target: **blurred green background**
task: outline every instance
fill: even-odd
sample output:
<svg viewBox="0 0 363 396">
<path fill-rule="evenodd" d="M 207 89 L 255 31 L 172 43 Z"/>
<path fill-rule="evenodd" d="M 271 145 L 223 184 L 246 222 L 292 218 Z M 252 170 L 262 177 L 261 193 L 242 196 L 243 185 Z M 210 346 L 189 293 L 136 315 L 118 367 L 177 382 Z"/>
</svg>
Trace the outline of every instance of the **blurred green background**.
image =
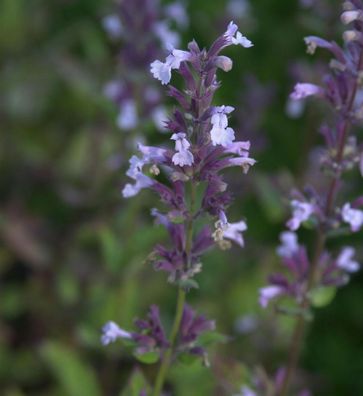
<svg viewBox="0 0 363 396">
<path fill-rule="evenodd" d="M 134 316 L 143 317 L 150 303 L 160 304 L 164 322 L 169 325 L 174 314 L 175 289 L 167 283 L 164 274 L 155 272 L 145 261 L 155 243 L 166 239 L 165 231 L 154 225 L 148 210 L 157 204 L 157 198 L 146 191 L 130 201 L 122 199 L 119 188 L 127 182 L 123 171 L 109 166 L 110 159 L 124 148 L 125 135 L 115 125 L 116 110 L 103 94 L 103 85 L 116 74 L 116 49 L 102 28 L 102 18 L 116 9 L 112 0 L 1 0 L 0 5 L 0 108 L 1 128 L 0 161 L 0 394 L 5 396 L 40 395 L 92 396 L 121 394 L 134 368 L 139 367 L 147 378 L 153 379 L 156 367 L 136 364 L 129 351 L 118 344 L 103 348 L 99 340 L 101 326 L 110 318 L 130 330 Z M 258 163 L 246 177 L 237 171 L 228 174 L 236 199 L 230 210 L 231 222 L 245 216 L 250 227 L 246 235 L 246 248 L 211 252 L 203 258 L 204 271 L 198 278 L 200 289 L 189 294 L 188 299 L 196 309 L 217 320 L 217 330 L 232 337 L 231 341 L 211 350 L 212 368 L 176 365 L 170 374 L 168 387 L 176 395 L 233 395 L 248 377 L 247 369 L 262 365 L 272 373 L 284 362 L 292 322 L 258 308 L 257 290 L 265 284 L 267 274 L 279 265 L 274 252 L 287 215 L 286 196 L 292 186 L 306 179 L 309 148 L 320 142 L 317 130 L 325 110 L 310 105 L 299 119 L 291 119 L 286 112 L 286 101 L 294 81 L 294 67 L 308 68 L 327 59 L 322 53 L 308 58 L 302 38 L 310 33 L 340 40 L 340 1 L 299 2 L 294 0 L 252 0 L 248 15 L 235 19 L 241 29 L 254 43 L 253 49 L 230 48 L 225 53 L 235 61 L 233 71 L 219 75 L 223 84 L 216 97 L 216 105 L 227 104 L 237 108 L 232 118 L 235 129 L 247 130 L 254 111 L 256 136 L 248 136 L 257 146 L 251 150 Z M 363 276 L 358 273 L 347 287 L 339 291 L 332 304 L 318 311 L 308 334 L 299 375 L 302 384 L 310 384 L 317 396 L 363 396 Z M 186 4 L 191 25 L 183 34 L 184 45 L 193 38 L 206 47 L 223 31 L 231 16 L 226 15 L 226 1 L 193 0 Z M 363 189 L 359 174 L 351 176 L 352 196 Z M 357 236 L 355 242 L 359 248 L 362 240 Z"/>
</svg>

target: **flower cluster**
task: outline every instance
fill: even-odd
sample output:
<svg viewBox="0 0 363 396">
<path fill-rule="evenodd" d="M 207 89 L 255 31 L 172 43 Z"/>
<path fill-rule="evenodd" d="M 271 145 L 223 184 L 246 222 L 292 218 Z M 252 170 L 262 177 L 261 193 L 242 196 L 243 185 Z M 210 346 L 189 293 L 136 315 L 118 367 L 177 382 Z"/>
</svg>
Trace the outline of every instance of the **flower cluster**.
<svg viewBox="0 0 363 396">
<path fill-rule="evenodd" d="M 120 76 L 106 84 L 104 91 L 106 96 L 112 100 L 118 107 L 119 111 L 116 122 L 119 128 L 124 131 L 131 131 L 151 120 L 160 131 L 164 131 L 164 122 L 167 117 L 166 110 L 162 103 L 162 97 L 159 88 L 145 72 L 148 68 L 151 61 L 162 54 L 172 45 L 178 45 L 180 41 L 179 34 L 170 28 L 172 24 L 181 29 L 185 28 L 188 24 L 188 18 L 183 5 L 177 2 L 161 7 L 157 0 L 136 0 L 134 1 L 120 1 L 117 5 L 117 13 L 104 17 L 103 24 L 105 29 L 113 41 L 122 43 L 121 49 L 118 56 Z"/>
<path fill-rule="evenodd" d="M 341 204 L 337 203 L 338 192 L 342 192 L 343 176 L 349 171 L 359 169 L 362 155 L 362 147 L 357 143 L 357 136 L 350 136 L 353 126 L 361 121 L 361 105 L 359 97 L 363 68 L 363 3 L 359 0 L 344 1 L 344 10 L 341 19 L 344 24 L 352 24 L 352 29 L 345 31 L 343 37 L 345 43 L 342 47 L 335 43 L 313 36 L 305 37 L 308 53 L 313 54 L 318 46 L 330 51 L 334 58 L 330 62 L 329 72 L 324 76 L 322 84 L 298 83 L 290 97 L 293 101 L 313 96 L 326 102 L 332 107 L 335 115 L 334 122 L 330 125 L 324 124 L 321 130 L 325 143 L 325 148 L 321 150 L 320 169 L 328 180 L 326 187 L 324 183 L 306 187 L 303 193 L 294 190 L 291 202 L 292 216 L 286 224 L 290 231 L 281 234 L 282 245 L 277 249 L 286 273 L 277 273 L 270 276 L 268 286 L 260 289 L 259 298 L 261 307 L 267 307 L 270 301 L 290 297 L 298 307 L 294 310 L 279 307 L 284 313 L 294 313 L 297 317 L 286 376 L 283 382 L 281 395 L 286 395 L 297 358 L 298 346 L 301 342 L 304 320 L 311 316 L 310 309 L 315 306 L 322 306 L 328 303 L 334 295 L 335 288 L 346 284 L 350 274 L 356 272 L 360 266 L 354 258 L 355 248 L 343 245 L 338 252 L 332 253 L 328 250 L 326 242 L 328 238 L 344 233 L 358 232 L 363 225 L 362 196 L 351 202 Z M 295 232 L 303 225 L 316 230 L 315 247 L 311 253 L 307 247 L 299 244 Z"/>
<path fill-rule="evenodd" d="M 146 319 L 136 319 L 134 323 L 137 331 L 133 332 L 129 332 L 121 328 L 114 322 L 110 321 L 103 326 L 102 331 L 101 341 L 103 345 L 107 345 L 116 341 L 119 339 L 127 341 L 127 344 L 133 346 L 135 355 L 138 356 L 154 353 L 157 361 L 163 355 L 170 344 L 166 337 L 164 328 L 161 322 L 159 308 L 153 304 L 150 308 Z M 185 304 L 180 327 L 179 336 L 177 340 L 175 348 L 178 355 L 187 353 L 201 358 L 206 362 L 206 352 L 202 345 L 198 343 L 198 337 L 205 333 L 215 330 L 215 325 L 214 321 L 208 320 L 203 316 L 198 314 L 189 306 Z"/>
<path fill-rule="evenodd" d="M 332 180 L 327 192 L 318 192 L 312 187 L 307 187 L 304 194 L 294 191 L 294 198 L 291 202 L 292 216 L 286 225 L 292 231 L 297 231 L 301 225 L 308 222 L 310 226 L 315 227 L 324 239 L 333 231 L 349 226 L 351 232 L 358 232 L 363 225 L 362 197 L 360 197 L 351 203 L 347 202 L 338 207 L 334 202 L 340 185 L 339 181 L 346 172 L 360 166 L 360 160 L 362 156 L 362 148 L 358 145 L 352 143 L 353 136 L 349 137 L 350 127 L 360 121 L 360 104 L 357 100 L 360 87 L 360 79 L 363 69 L 362 33 L 363 29 L 363 22 L 361 17 L 363 10 L 363 3 L 359 1 L 344 2 L 345 9 L 341 17 L 344 24 L 353 23 L 353 29 L 345 31 L 343 35 L 345 46 L 341 47 L 334 42 L 329 42 L 318 37 L 312 36 L 305 38 L 309 53 L 313 53 L 317 47 L 327 49 L 333 54 L 334 58 L 330 63 L 330 72 L 323 78 L 324 86 L 307 83 L 298 83 L 290 97 L 296 100 L 310 96 L 316 96 L 328 102 L 335 109 L 336 118 L 333 126 L 324 125 L 321 130 L 325 140 L 326 148 L 322 154 L 322 169 Z M 306 249 L 297 249 L 296 239 L 291 239 L 296 247 L 296 251 L 293 257 L 282 254 L 284 264 L 294 273 L 295 280 L 303 290 L 297 292 L 297 286 L 292 287 L 283 277 L 272 277 L 270 286 L 261 290 L 260 301 L 262 305 L 266 306 L 269 299 L 281 294 L 292 294 L 301 301 L 301 294 L 308 291 L 306 287 L 302 287 L 301 282 L 302 277 L 307 281 L 305 272 L 309 273 L 312 264 L 307 257 Z M 353 272 L 358 267 L 343 260 L 348 256 L 343 253 L 349 251 L 352 255 L 353 249 L 343 250 L 336 260 L 331 259 L 329 253 L 322 251 L 315 259 L 315 267 L 329 275 L 329 282 L 322 274 L 314 276 L 315 286 L 333 282 L 330 276 L 338 270 Z M 339 284 L 345 283 L 337 280 L 333 281 Z"/>
<path fill-rule="evenodd" d="M 178 70 L 185 82 L 186 90 L 182 92 L 170 84 L 168 88 L 169 94 L 179 102 L 180 108 L 176 109 L 167 123 L 167 127 L 172 133 L 170 139 L 175 142 L 175 148 L 165 147 L 154 147 L 139 145 L 140 156 L 133 156 L 130 160 L 130 167 L 127 173 L 135 182 L 124 187 L 123 192 L 124 197 L 132 197 L 145 187 L 157 193 L 164 204 L 169 207 L 169 211 L 163 214 L 156 210 L 152 212 L 158 223 L 166 227 L 173 243 L 171 250 L 159 245 L 155 248 L 153 257 L 155 268 L 170 272 L 169 280 L 175 281 L 188 279 L 200 270 L 199 256 L 213 244 L 213 240 L 224 246 L 227 238 L 243 246 L 242 232 L 247 228 L 245 222 L 229 223 L 226 216 L 225 211 L 231 200 L 227 187 L 220 173 L 228 167 L 239 166 L 246 172 L 256 161 L 249 157 L 250 142 L 234 142 L 234 130 L 228 126 L 228 115 L 235 109 L 230 106 L 212 106 L 211 101 L 219 85 L 216 79 L 216 70 L 232 63 L 230 59 L 218 54 L 222 49 L 233 44 L 248 47 L 252 45 L 238 30 L 236 25 L 231 21 L 225 33 L 214 42 L 209 51 L 201 50 L 194 41 L 189 44 L 188 51 L 172 49 L 164 62 L 156 61 L 151 64 L 151 73 L 163 84 L 169 83 L 172 70 Z M 217 217 L 215 233 L 209 227 L 205 227 L 197 233 L 191 244 L 190 253 L 186 252 L 187 246 L 186 229 L 188 223 L 201 217 L 204 212 Z M 186 193 L 187 185 L 192 185 L 195 192 L 202 195 L 201 208 L 188 208 Z M 154 177 L 159 175 L 161 168 L 167 180 Z"/>
<path fill-rule="evenodd" d="M 167 368 L 175 357 L 185 354 L 199 358 L 207 365 L 208 361 L 200 338 L 203 333 L 214 330 L 216 323 L 196 314 L 185 302 L 185 294 L 191 288 L 199 286 L 194 278 L 203 269 L 200 258 L 205 251 L 215 245 L 225 248 L 230 247 L 232 241 L 240 246 L 244 245 L 242 233 L 248 228 L 244 220 L 230 224 L 225 213 L 232 199 L 222 175 L 224 170 L 231 167 L 240 167 L 245 174 L 256 161 L 249 156 L 250 145 L 249 141 L 236 141 L 233 129 L 228 126 L 228 116 L 235 109 L 230 106 L 213 106 L 213 96 L 220 85 L 217 79 L 217 70 L 229 71 L 233 65 L 231 59 L 220 54 L 221 50 L 231 45 L 240 45 L 248 49 L 253 44 L 238 31 L 237 27 L 232 21 L 224 33 L 213 43 L 209 50 L 201 49 L 195 41 L 190 42 L 187 50 L 176 49 L 171 44 L 165 61 L 156 60 L 149 65 L 152 75 L 164 85 L 168 85 L 168 95 L 174 98 L 179 104 L 166 123 L 166 128 L 170 133 L 170 139 L 161 147 L 138 144 L 138 154 L 131 157 L 127 175 L 134 181 L 124 186 L 122 193 L 125 198 L 133 197 L 143 189 L 149 189 L 158 195 L 163 207 L 150 210 L 156 223 L 166 228 L 171 240 L 170 246 L 156 245 L 149 257 L 155 269 L 168 273 L 168 281 L 178 286 L 177 309 L 171 334 L 167 340 L 159 318 L 159 310 L 152 306 L 147 321 L 134 322 L 140 331 L 136 333 L 125 332 L 112 322 L 105 326 L 102 341 L 106 344 L 118 338 L 124 338 L 135 343 L 135 356 L 155 353 L 161 360 L 161 366 L 155 383 L 154 394 L 159 395 Z M 173 71 L 179 72 L 185 86 L 182 91 L 170 84 Z M 215 229 L 205 222 L 205 218 L 214 223 Z"/>
</svg>

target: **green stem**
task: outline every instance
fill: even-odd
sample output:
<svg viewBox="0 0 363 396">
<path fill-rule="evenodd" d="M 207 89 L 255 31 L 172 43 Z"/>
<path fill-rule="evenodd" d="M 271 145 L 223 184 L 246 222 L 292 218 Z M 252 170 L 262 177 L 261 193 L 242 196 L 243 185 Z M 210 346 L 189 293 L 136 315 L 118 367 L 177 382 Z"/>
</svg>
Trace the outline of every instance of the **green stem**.
<svg viewBox="0 0 363 396">
<path fill-rule="evenodd" d="M 280 396 L 286 396 L 288 393 L 289 387 L 298 363 L 306 326 L 306 317 L 303 313 L 298 316 L 294 329 L 290 345 L 286 372 L 284 378 L 281 388 Z M 319 229 L 316 243 L 315 252 L 311 267 L 304 299 L 300 305 L 301 312 L 307 311 L 310 307 L 309 292 L 313 288 L 316 281 L 317 270 L 318 270 L 319 259 L 323 251 L 325 243 L 325 238 L 322 231 Z"/>
<path fill-rule="evenodd" d="M 172 329 L 170 337 L 170 345 L 163 357 L 156 379 L 153 391 L 152 396 L 159 396 L 162 390 L 165 381 L 166 375 L 170 365 L 174 348 L 174 346 L 178 333 L 183 313 L 184 304 L 186 295 L 184 290 L 179 287 L 177 301 L 176 312 Z"/>
<path fill-rule="evenodd" d="M 186 293 L 182 287 L 178 287 L 178 292 L 175 316 L 169 340 L 170 344 L 163 357 L 155 382 L 152 396 L 160 396 L 172 358 L 173 353 L 181 322 L 186 298 Z M 187 222 L 185 250 L 186 254 L 186 260 L 185 267 L 189 268 L 191 261 L 191 255 L 193 231 L 193 222 L 196 190 L 192 179 L 191 186 L 190 210 L 188 222 Z"/>
</svg>

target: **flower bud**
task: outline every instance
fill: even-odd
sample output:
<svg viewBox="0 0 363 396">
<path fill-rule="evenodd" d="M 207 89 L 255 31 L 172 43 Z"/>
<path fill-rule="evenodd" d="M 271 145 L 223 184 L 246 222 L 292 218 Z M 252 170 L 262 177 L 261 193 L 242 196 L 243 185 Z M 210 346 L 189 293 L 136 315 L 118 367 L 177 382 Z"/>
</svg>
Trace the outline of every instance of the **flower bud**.
<svg viewBox="0 0 363 396">
<path fill-rule="evenodd" d="M 357 31 L 353 30 L 348 30 L 343 33 L 343 38 L 345 42 L 347 42 L 358 41 L 363 42 L 363 34 Z"/>
<path fill-rule="evenodd" d="M 231 59 L 229 57 L 225 56 L 218 56 L 215 61 L 215 65 L 219 68 L 226 72 L 230 71 L 232 69 L 233 63 Z"/>
<path fill-rule="evenodd" d="M 341 20 L 343 24 L 348 24 L 354 21 L 358 20 L 362 21 L 363 20 L 362 16 L 362 12 L 358 10 L 354 10 L 352 11 L 345 11 L 341 16 Z"/>
</svg>

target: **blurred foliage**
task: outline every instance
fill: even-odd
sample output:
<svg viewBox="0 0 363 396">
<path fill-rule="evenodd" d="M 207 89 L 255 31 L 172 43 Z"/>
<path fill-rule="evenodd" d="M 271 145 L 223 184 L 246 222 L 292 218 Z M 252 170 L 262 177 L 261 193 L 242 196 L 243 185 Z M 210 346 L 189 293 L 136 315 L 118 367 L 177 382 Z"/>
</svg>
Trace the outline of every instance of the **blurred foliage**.
<svg viewBox="0 0 363 396">
<path fill-rule="evenodd" d="M 0 5 L 0 113 L 1 119 L 0 182 L 0 393 L 5 396 L 42 395 L 92 396 L 103 395 L 135 396 L 144 383 L 153 379 L 156 367 L 136 363 L 128 350 L 119 344 L 104 348 L 99 343 L 100 330 L 105 321 L 111 319 L 131 329 L 134 316 L 143 316 L 150 302 L 161 304 L 163 321 L 170 326 L 174 310 L 175 290 L 167 284 L 164 274 L 155 273 L 145 261 L 155 243 L 166 238 L 165 232 L 153 224 L 148 210 L 157 203 L 154 196 L 144 192 L 132 200 L 124 201 L 118 192 L 125 181 L 124 171 L 111 166 L 112 158 L 123 155 L 125 135 L 114 126 L 115 109 L 102 94 L 103 85 L 115 74 L 116 54 L 101 26 L 102 17 L 114 9 L 112 0 L 1 0 Z M 325 0 L 331 9 L 331 20 L 323 20 L 310 9 L 302 10 L 296 0 L 255 0 L 250 2 L 251 15 L 239 22 L 241 29 L 256 45 L 246 52 L 236 47 L 227 51 L 234 61 L 234 70 L 222 76 L 223 87 L 216 96 L 220 104 L 243 106 L 244 76 L 251 73 L 263 84 L 273 83 L 276 88 L 274 100 L 259 117 L 267 144 L 254 156 L 259 162 L 246 178 L 233 171 L 229 176 L 236 200 L 231 209 L 231 220 L 246 216 L 249 226 L 245 250 L 214 251 L 203 257 L 204 270 L 198 281 L 201 289 L 192 291 L 188 298 L 197 309 L 216 319 L 219 331 L 232 339 L 211 351 L 211 368 L 207 369 L 196 363 L 189 365 L 177 363 L 171 373 L 168 388 L 178 395 L 217 395 L 231 395 L 250 377 L 244 362 L 252 367 L 263 364 L 272 372 L 284 361 L 291 319 L 277 320 L 273 313 L 261 311 L 257 304 L 257 289 L 264 284 L 266 275 L 278 264 L 274 251 L 286 214 L 285 196 L 295 181 L 301 182 L 309 148 L 318 141 L 314 134 L 321 118 L 320 109 L 308 108 L 301 120 L 289 119 L 285 112 L 286 99 L 293 83 L 290 71 L 291 63 L 302 59 L 308 64 L 317 60 L 306 57 L 302 38 L 308 34 L 327 34 L 331 38 L 340 33 L 337 24 L 340 2 Z M 363 395 L 363 358 L 361 302 L 363 298 L 363 276 L 358 274 L 349 286 L 339 292 L 331 304 L 317 311 L 305 346 L 302 366 L 311 374 L 301 373 L 301 377 L 313 382 L 317 396 Z M 185 43 L 192 38 L 207 46 L 224 28 L 229 19 L 224 1 L 194 0 L 187 5 L 192 24 L 183 35 Z M 363 186 L 360 177 L 355 174 L 351 186 Z"/>
</svg>

